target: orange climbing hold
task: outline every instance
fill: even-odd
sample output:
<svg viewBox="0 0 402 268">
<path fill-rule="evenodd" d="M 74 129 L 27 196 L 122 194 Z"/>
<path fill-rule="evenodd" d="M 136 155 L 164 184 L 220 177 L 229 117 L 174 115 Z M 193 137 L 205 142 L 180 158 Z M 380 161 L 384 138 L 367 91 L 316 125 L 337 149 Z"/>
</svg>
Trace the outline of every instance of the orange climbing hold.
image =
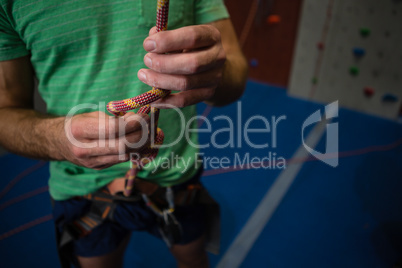
<svg viewBox="0 0 402 268">
<path fill-rule="evenodd" d="M 267 23 L 271 25 L 280 23 L 281 21 L 281 17 L 278 15 L 271 15 L 267 17 Z"/>
</svg>

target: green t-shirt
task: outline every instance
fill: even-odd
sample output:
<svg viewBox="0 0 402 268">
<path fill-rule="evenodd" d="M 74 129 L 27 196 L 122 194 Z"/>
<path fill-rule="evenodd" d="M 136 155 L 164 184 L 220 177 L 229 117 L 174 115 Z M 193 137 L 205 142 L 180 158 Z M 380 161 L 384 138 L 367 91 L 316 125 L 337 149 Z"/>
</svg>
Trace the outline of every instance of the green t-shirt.
<svg viewBox="0 0 402 268">
<path fill-rule="evenodd" d="M 138 80 L 137 73 L 140 68 L 145 68 L 143 60 L 145 52 L 142 46 L 150 28 L 156 24 L 156 0 L 35 0 L 0 0 L 0 61 L 31 55 L 31 59 L 39 85 L 39 91 L 46 103 L 49 114 L 64 116 L 74 107 L 80 106 L 79 113 L 105 110 L 106 103 L 112 100 L 119 100 L 135 96 L 151 88 Z M 167 148 L 161 149 L 155 162 L 160 164 L 155 170 L 155 164 L 149 164 L 138 175 L 166 187 L 189 179 L 196 171 L 196 159 L 197 149 L 189 145 L 183 133 L 180 120 L 187 122 L 196 114 L 195 105 L 181 109 L 184 119 L 175 110 L 162 110 L 159 123 L 165 134 L 165 144 L 174 143 Z M 49 182 L 50 193 L 55 200 L 63 200 L 90 193 L 107 184 L 115 178 L 124 176 L 129 167 L 129 162 L 117 165 L 101 171 L 80 167 L 68 162 L 53 161 L 50 165 L 51 176 Z M 229 17 L 222 0 L 171 0 L 168 27 L 172 29 L 190 25 L 207 23 Z M 198 138 L 196 132 L 190 132 L 190 140 L 196 144 Z M 193 129 L 197 127 L 194 119 L 190 124 Z"/>
</svg>

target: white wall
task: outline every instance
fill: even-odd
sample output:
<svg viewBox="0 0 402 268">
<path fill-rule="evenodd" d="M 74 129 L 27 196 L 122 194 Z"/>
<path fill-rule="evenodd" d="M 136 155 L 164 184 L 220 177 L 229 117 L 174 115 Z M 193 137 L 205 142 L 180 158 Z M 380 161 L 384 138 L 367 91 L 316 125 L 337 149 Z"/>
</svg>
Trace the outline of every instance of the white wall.
<svg viewBox="0 0 402 268">
<path fill-rule="evenodd" d="M 402 89 L 402 1 L 388 0 L 379 1 L 375 0 L 305 0 L 301 18 L 289 89 L 291 95 L 326 103 L 339 100 L 339 105 L 387 118 L 396 119 L 401 105 Z M 382 99 L 385 93 L 390 93 L 399 97 L 397 102 L 384 102 Z M 353 51 L 355 47 L 364 48 L 367 54 L 360 58 L 354 56 Z M 370 87 L 375 90 L 375 94 L 368 98 L 364 93 L 364 87 Z M 371 31 L 370 35 L 365 37 L 360 34 L 360 28 L 367 28 Z M 350 74 L 349 69 L 353 66 L 357 67 L 360 71 L 358 75 L 354 76 Z M 321 41 L 324 45 L 324 50 L 319 50 L 317 46 Z M 317 83 L 313 84 L 312 80 L 316 75 Z"/>
</svg>

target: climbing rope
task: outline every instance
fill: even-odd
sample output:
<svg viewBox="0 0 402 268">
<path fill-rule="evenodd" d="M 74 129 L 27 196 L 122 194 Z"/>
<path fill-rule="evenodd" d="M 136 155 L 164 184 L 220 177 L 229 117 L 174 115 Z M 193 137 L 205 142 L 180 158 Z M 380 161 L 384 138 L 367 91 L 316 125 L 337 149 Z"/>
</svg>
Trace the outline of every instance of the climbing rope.
<svg viewBox="0 0 402 268">
<path fill-rule="evenodd" d="M 162 144 L 164 139 L 164 132 L 158 127 L 159 109 L 148 105 L 170 94 L 170 91 L 153 87 L 151 90 L 133 98 L 117 101 L 112 101 L 108 103 L 107 108 L 108 111 L 116 116 L 121 116 L 125 115 L 127 111 L 140 108 L 136 114 L 147 114 L 151 113 L 151 117 L 153 117 L 155 122 L 154 137 L 154 146 L 150 145 L 141 151 L 139 159 L 131 159 L 132 165 L 126 176 L 126 183 L 124 193 L 125 197 L 131 195 L 137 173 L 143 166 L 153 160 L 158 153 L 158 146 Z M 156 27 L 158 32 L 167 30 L 169 4 L 169 0 L 158 0 L 157 5 L 157 14 Z"/>
</svg>

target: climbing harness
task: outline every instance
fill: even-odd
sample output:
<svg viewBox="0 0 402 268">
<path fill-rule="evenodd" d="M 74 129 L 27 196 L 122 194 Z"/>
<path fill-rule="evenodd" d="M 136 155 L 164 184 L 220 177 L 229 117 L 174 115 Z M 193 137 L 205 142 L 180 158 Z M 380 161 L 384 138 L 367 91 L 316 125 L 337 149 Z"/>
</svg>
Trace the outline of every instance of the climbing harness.
<svg viewBox="0 0 402 268">
<path fill-rule="evenodd" d="M 147 206 L 158 216 L 159 230 L 160 233 L 167 246 L 170 247 L 174 244 L 179 242 L 182 237 L 182 229 L 180 224 L 177 220 L 173 213 L 175 210 L 174 194 L 171 187 L 166 187 L 165 198 L 168 204 L 168 208 L 162 209 L 159 208 L 146 194 L 142 194 L 142 197 Z"/>
<path fill-rule="evenodd" d="M 191 183 L 174 191 L 170 186 L 166 188 L 157 186 L 150 182 L 137 178 L 139 185 L 145 184 L 145 186 L 137 187 L 131 196 L 123 196 L 124 187 L 114 194 L 110 192 L 108 187 L 103 188 L 94 193 L 74 198 L 79 200 L 84 199 L 91 201 L 88 212 L 71 222 L 63 224 L 63 231 L 56 230 L 56 236 L 58 244 L 58 250 L 62 268 L 70 267 L 71 262 L 77 264 L 72 248 L 73 241 L 80 239 L 88 235 L 98 226 L 107 220 L 114 221 L 114 213 L 116 208 L 120 202 L 138 202 L 142 201 L 156 214 L 159 233 L 168 247 L 180 242 L 183 234 L 181 226 L 173 213 L 176 205 L 183 206 L 203 205 L 208 216 L 206 219 L 206 249 L 215 254 L 219 254 L 220 236 L 220 214 L 219 205 L 209 195 L 205 188 L 199 183 Z M 195 178 L 201 176 L 202 172 L 201 168 Z M 138 188 L 145 189 L 146 193 L 140 192 Z M 122 186 L 125 184 L 117 183 Z"/>
</svg>

